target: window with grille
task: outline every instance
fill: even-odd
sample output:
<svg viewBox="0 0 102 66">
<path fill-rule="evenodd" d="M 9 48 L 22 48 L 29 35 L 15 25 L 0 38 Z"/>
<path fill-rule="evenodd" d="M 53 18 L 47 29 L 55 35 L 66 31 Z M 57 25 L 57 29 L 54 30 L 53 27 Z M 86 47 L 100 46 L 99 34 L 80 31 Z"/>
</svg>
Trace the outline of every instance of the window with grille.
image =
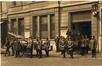
<svg viewBox="0 0 102 66">
<path fill-rule="evenodd" d="M 53 14 L 51 15 L 50 16 L 50 38 L 53 39 L 55 38 L 55 25 L 54 14 Z"/>
<path fill-rule="evenodd" d="M 11 19 L 11 31 L 12 33 L 16 33 L 16 19 Z"/>
<path fill-rule="evenodd" d="M 24 35 L 24 18 L 19 18 L 18 21 L 18 34 L 20 35 Z"/>
<path fill-rule="evenodd" d="M 33 16 L 33 20 L 32 23 L 33 21 L 32 26 L 32 33 L 34 40 L 37 36 L 37 16 Z"/>
<path fill-rule="evenodd" d="M 17 4 L 16 0 L 15 2 L 14 0 L 12 3 L 12 6 L 16 6 Z"/>
<path fill-rule="evenodd" d="M 41 39 L 45 39 L 48 38 L 48 19 L 46 14 L 45 16 L 41 16 L 40 19 L 40 35 Z"/>
</svg>

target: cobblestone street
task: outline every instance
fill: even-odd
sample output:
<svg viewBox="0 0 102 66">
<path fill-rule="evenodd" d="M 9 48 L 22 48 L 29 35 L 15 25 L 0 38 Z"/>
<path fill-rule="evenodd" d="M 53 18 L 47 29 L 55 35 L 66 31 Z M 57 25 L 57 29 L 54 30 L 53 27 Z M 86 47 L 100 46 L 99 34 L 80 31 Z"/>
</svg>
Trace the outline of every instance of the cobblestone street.
<svg viewBox="0 0 102 66">
<path fill-rule="evenodd" d="M 66 58 L 61 58 L 63 57 L 59 54 L 61 53 L 56 53 L 55 51 L 51 51 L 50 53 L 50 57 L 44 57 L 40 59 L 36 57 L 31 58 L 27 57 L 24 57 L 16 58 L 13 56 L 6 56 L 2 55 L 1 58 L 1 66 L 102 66 L 102 54 L 97 54 L 97 57 L 95 58 L 91 58 L 91 55 L 79 56 L 81 55 L 74 55 L 74 58 L 73 59 L 69 58 L 68 54 Z"/>
</svg>

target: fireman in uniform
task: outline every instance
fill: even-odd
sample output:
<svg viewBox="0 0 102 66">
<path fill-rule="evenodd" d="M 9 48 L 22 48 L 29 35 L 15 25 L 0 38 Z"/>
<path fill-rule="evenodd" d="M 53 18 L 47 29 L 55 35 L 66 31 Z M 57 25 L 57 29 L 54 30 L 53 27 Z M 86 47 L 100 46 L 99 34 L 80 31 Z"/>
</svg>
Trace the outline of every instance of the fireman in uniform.
<svg viewBox="0 0 102 66">
<path fill-rule="evenodd" d="M 89 40 L 86 34 L 84 39 L 85 45 L 85 54 L 88 54 L 89 48 Z"/>
<path fill-rule="evenodd" d="M 44 47 L 46 47 L 44 49 L 48 58 L 49 55 L 49 53 L 50 41 L 48 39 L 48 37 L 44 43 Z"/>
<path fill-rule="evenodd" d="M 28 39 L 28 43 L 27 47 L 30 51 L 31 58 L 33 55 L 33 44 L 32 37 L 29 37 Z"/>
<path fill-rule="evenodd" d="M 73 49 L 74 43 L 71 38 L 70 35 L 67 41 L 67 45 L 69 53 L 71 58 L 73 58 Z"/>
<path fill-rule="evenodd" d="M 62 36 L 60 36 L 59 42 L 59 46 L 61 53 L 63 56 L 64 59 L 66 56 L 65 51 L 66 53 L 66 45 L 65 41 L 66 39 Z"/>
<path fill-rule="evenodd" d="M 37 40 L 37 51 L 39 58 L 42 58 L 42 41 L 40 37 L 38 37 Z"/>
<path fill-rule="evenodd" d="M 55 39 L 56 47 L 56 52 L 59 52 L 60 51 L 59 46 L 59 42 L 60 36 L 57 35 Z"/>
<path fill-rule="evenodd" d="M 97 44 L 96 40 L 94 36 L 92 36 L 90 42 L 90 46 L 92 53 L 92 57 L 96 57 L 96 52 Z"/>
<path fill-rule="evenodd" d="M 6 47 L 6 52 L 5 57 L 7 53 L 10 57 L 10 41 L 8 37 L 7 36 L 5 45 Z"/>
</svg>

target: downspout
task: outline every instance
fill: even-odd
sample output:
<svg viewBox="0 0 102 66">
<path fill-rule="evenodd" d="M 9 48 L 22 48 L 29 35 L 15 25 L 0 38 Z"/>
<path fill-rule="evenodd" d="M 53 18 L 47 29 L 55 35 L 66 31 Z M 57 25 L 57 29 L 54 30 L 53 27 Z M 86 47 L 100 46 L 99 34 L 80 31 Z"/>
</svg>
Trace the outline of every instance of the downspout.
<svg viewBox="0 0 102 66">
<path fill-rule="evenodd" d="M 1 17 L 0 21 L 2 22 L 2 0 L 1 3 Z"/>
<path fill-rule="evenodd" d="M 61 1 L 58 1 L 58 36 L 60 36 L 61 32 L 60 34 L 61 30 L 61 28 L 60 30 L 61 26 L 61 12 L 60 7 Z"/>
</svg>

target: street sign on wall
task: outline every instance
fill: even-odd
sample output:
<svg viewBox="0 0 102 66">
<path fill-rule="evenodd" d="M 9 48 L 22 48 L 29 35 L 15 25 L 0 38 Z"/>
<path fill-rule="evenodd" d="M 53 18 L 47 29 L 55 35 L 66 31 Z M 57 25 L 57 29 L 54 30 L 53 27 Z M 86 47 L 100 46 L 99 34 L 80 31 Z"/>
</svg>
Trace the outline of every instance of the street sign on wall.
<svg viewBox="0 0 102 66">
<path fill-rule="evenodd" d="M 29 31 L 24 33 L 26 34 L 25 35 L 24 34 L 25 38 L 29 38 L 30 36 L 30 32 Z"/>
</svg>

